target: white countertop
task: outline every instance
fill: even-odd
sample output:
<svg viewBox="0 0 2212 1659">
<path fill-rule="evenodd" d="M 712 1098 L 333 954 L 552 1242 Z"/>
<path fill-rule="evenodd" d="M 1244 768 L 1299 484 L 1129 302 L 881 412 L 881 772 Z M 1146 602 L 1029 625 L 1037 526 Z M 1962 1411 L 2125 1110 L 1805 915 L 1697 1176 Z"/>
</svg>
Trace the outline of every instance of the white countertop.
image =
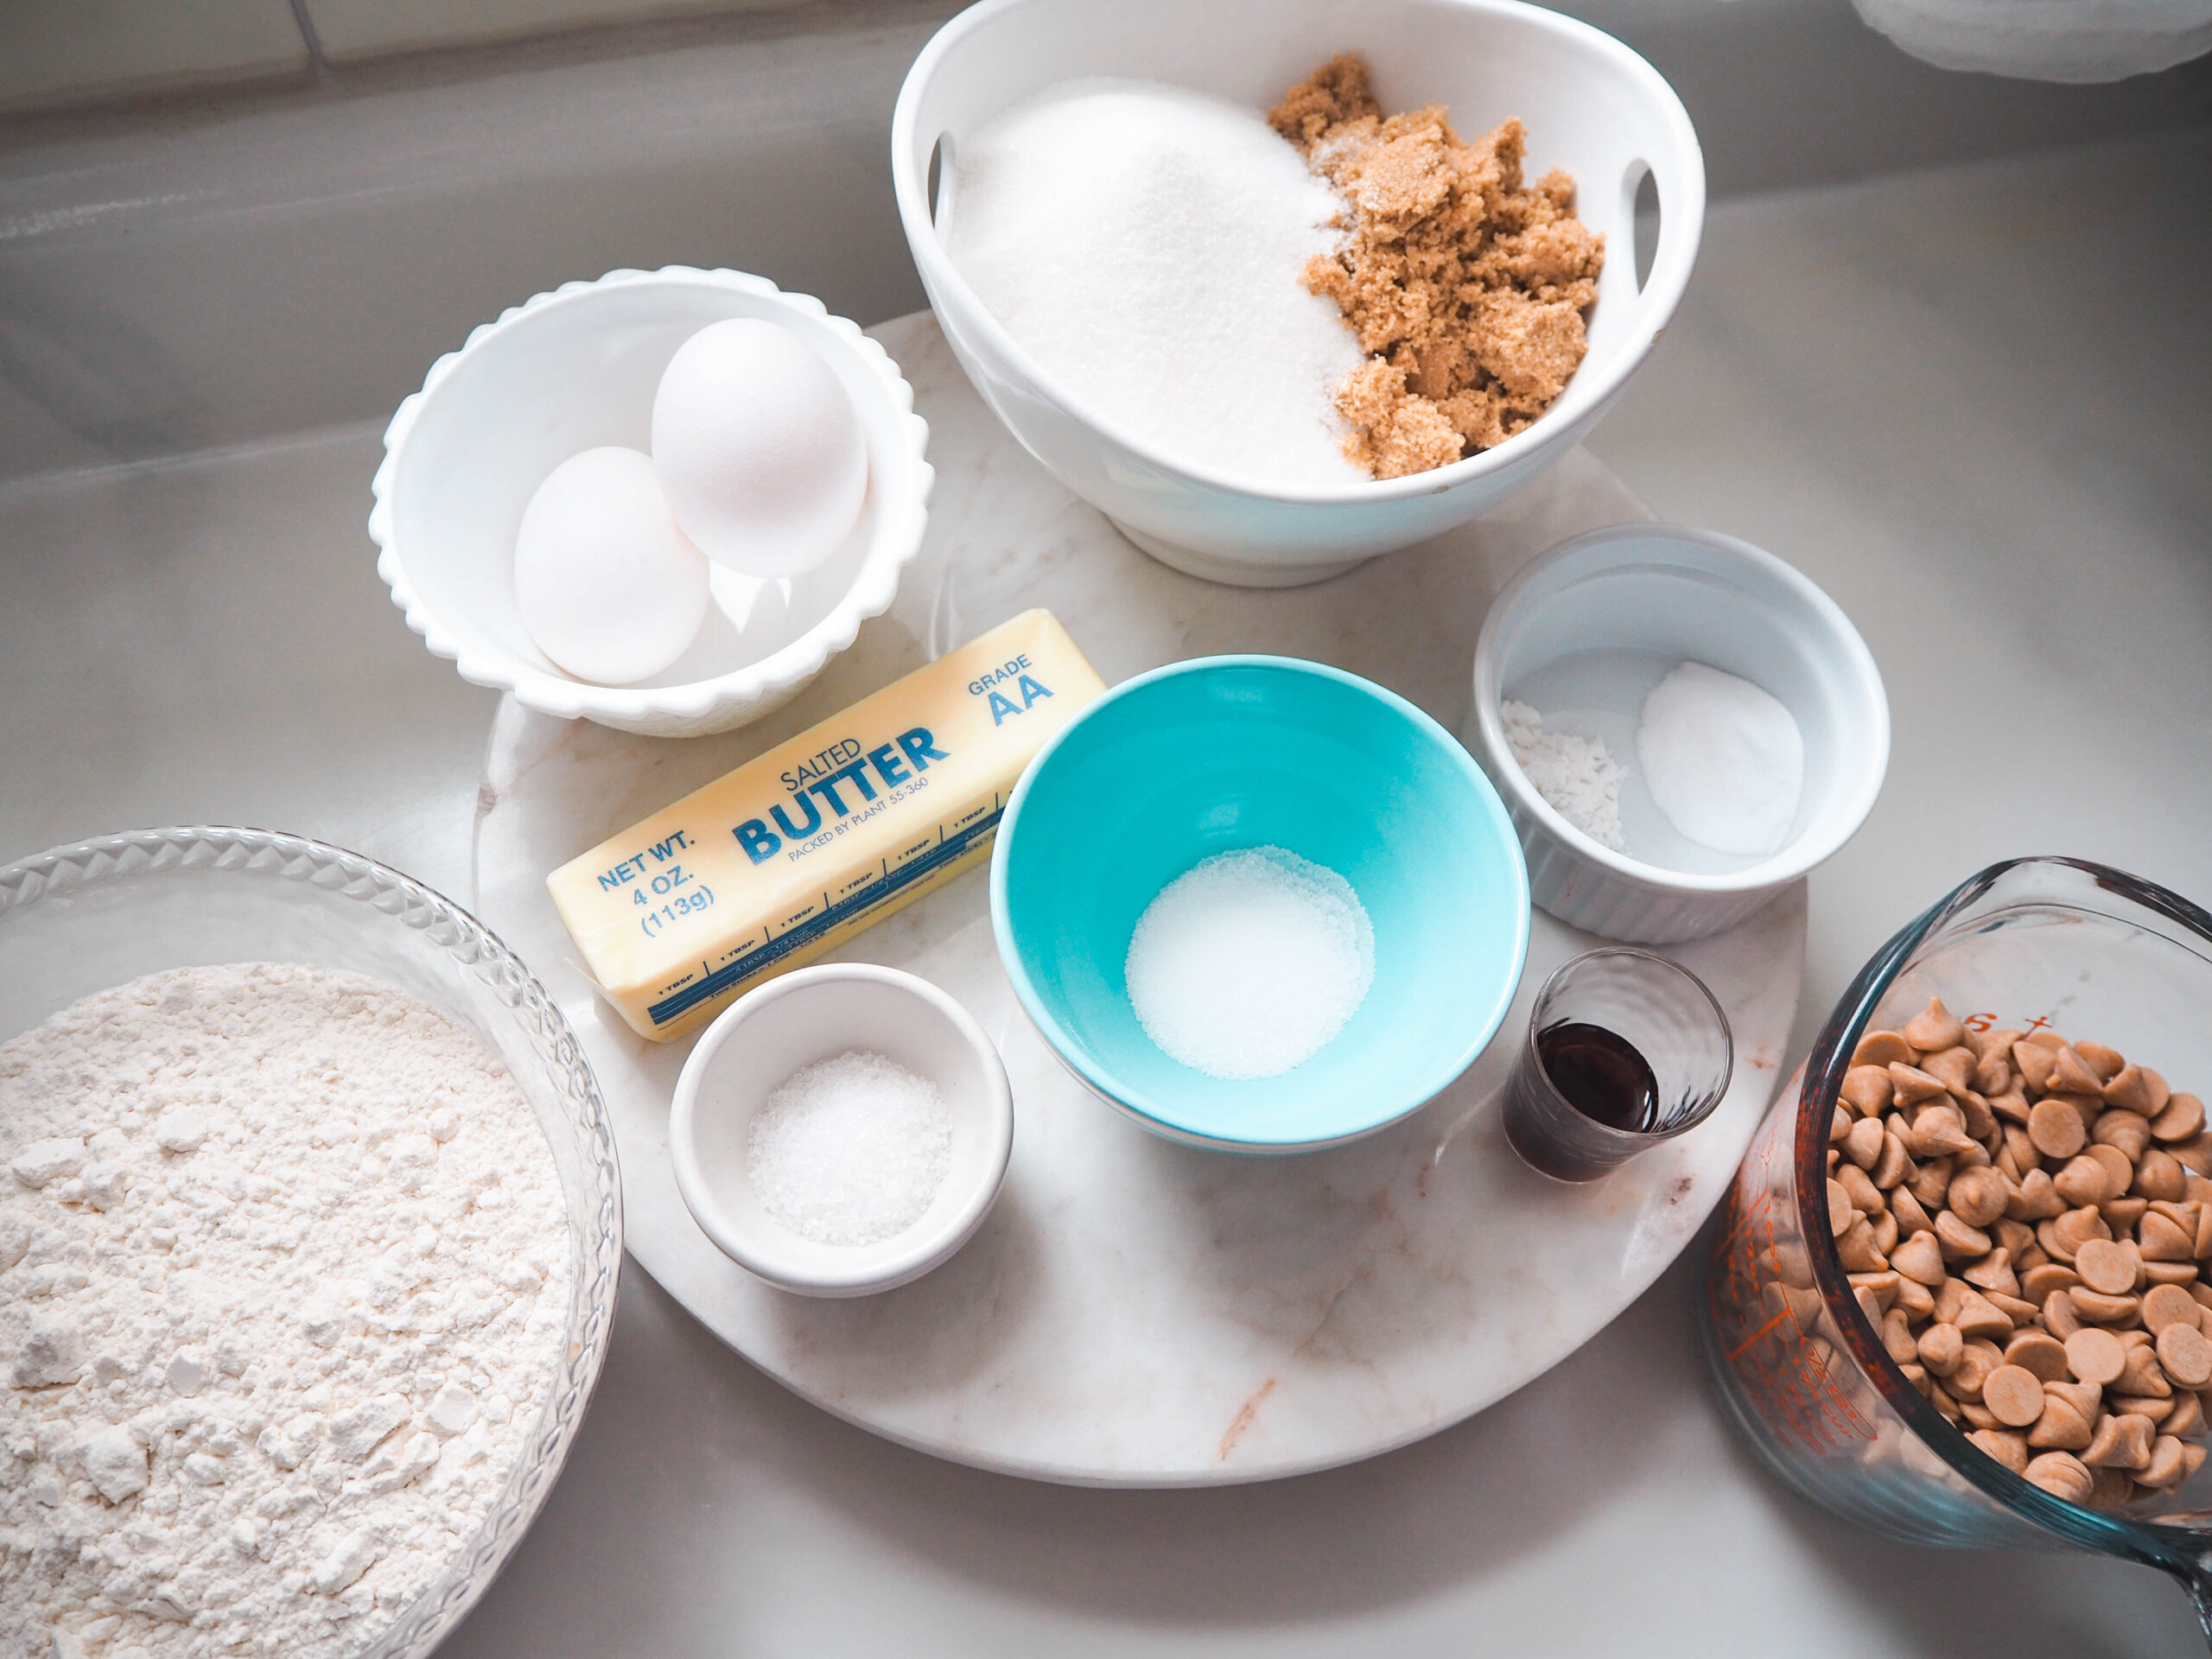
<svg viewBox="0 0 2212 1659">
<path fill-rule="evenodd" d="M 2145 1571 L 2100 1560 L 1900 1549 L 1825 1518 L 1777 1489 L 1729 1435 L 1698 1373 L 1683 1268 L 1556 1370 L 1471 1422 L 1368 1465 L 1298 1480 L 1199 1493 L 1100 1492 L 1034 1485 L 931 1461 L 820 1414 L 747 1367 L 632 1271 L 593 1415 L 536 1531 L 445 1653 L 460 1656 L 1258 1652 L 2133 1656 L 2201 1651 L 2183 1598 Z M 1592 446 L 1661 515 L 1732 531 L 1783 554 L 1828 588 L 1866 633 L 1888 680 L 1897 731 L 1888 791 L 1858 839 L 1816 876 L 1800 1044 L 1880 939 L 1972 870 L 2007 854 L 2057 850 L 2107 861 L 2204 899 L 2212 886 L 2212 327 L 2202 309 L 2212 253 L 2212 137 L 2202 133 L 1723 206 L 1713 213 L 1700 272 L 1669 339 Z M 190 461 L 0 486 L 0 858 L 106 829 L 207 819 L 283 827 L 370 852 L 450 891 L 466 891 L 472 797 L 493 702 L 426 654 L 385 601 L 362 527 L 378 430 L 358 426 Z"/>
</svg>

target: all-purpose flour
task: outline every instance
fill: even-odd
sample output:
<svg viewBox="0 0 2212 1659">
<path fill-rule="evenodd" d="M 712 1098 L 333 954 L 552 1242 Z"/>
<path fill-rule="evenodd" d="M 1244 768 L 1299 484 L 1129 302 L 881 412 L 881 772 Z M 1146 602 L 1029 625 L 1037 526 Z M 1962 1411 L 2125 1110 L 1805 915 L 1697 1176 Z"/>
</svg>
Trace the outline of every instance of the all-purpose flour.
<svg viewBox="0 0 2212 1659">
<path fill-rule="evenodd" d="M 256 963 L 157 974 L 82 1000 L 0 1051 L 0 1656 L 9 1659 L 129 1659 L 244 1654 L 336 1659 L 370 1643 L 466 1546 L 505 1484 L 554 1383 L 563 1345 L 570 1267 L 566 1222 L 549 1145 L 518 1089 L 481 1040 L 393 988 L 361 976 Z"/>
</svg>

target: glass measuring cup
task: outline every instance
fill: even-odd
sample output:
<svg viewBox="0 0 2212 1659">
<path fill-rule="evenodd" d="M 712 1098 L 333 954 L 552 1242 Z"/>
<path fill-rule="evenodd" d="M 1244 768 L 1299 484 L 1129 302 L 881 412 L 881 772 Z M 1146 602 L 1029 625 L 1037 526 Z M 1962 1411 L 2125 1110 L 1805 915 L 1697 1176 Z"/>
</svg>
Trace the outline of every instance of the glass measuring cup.
<svg viewBox="0 0 2212 1659">
<path fill-rule="evenodd" d="M 1701 1334 L 1707 1359 L 1729 1414 L 1765 1465 L 1789 1486 L 1833 1512 L 1904 1541 L 1954 1546 L 2079 1548 L 2113 1554 L 2169 1572 L 2189 1591 L 2212 1643 L 2212 1464 L 2174 1493 L 2101 1513 L 2055 1498 L 1979 1451 L 1907 1382 L 1858 1305 L 1830 1239 L 1826 1217 L 1826 1156 L 1831 1118 L 1854 1045 L 1867 1030 L 1899 1027 L 1936 995 L 1977 1029 L 2054 1027 L 2070 1038 L 2105 1043 L 2162 1071 L 2177 1090 L 2202 1092 L 2212 1083 L 2212 914 L 2166 890 L 2101 865 L 2037 857 L 1997 864 L 1973 877 L 1890 940 L 1855 979 L 1757 1135 L 1706 1238 Z"/>
</svg>

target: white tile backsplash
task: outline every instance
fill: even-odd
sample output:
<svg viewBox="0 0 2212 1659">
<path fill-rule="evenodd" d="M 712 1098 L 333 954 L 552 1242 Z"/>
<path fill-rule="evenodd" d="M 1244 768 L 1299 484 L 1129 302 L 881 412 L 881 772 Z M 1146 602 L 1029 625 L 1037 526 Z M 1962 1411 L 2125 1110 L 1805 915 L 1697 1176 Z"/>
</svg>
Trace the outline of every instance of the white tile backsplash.
<svg viewBox="0 0 2212 1659">
<path fill-rule="evenodd" d="M 287 0 L 0 0 L 0 109 L 22 108 L 103 95 L 306 70 L 310 59 Z"/>
<path fill-rule="evenodd" d="M 448 0 L 307 0 L 307 8 L 326 56 L 334 64 L 386 54 L 509 40 L 569 28 L 784 8 L 804 0 L 470 0 L 465 6 Z"/>
</svg>

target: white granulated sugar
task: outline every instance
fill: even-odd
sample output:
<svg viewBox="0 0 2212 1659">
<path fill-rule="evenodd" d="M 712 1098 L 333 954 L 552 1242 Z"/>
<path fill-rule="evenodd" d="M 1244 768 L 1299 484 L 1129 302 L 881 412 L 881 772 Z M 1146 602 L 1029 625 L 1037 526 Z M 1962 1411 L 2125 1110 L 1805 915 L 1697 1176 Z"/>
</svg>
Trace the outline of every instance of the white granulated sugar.
<svg viewBox="0 0 2212 1659">
<path fill-rule="evenodd" d="M 1802 734 L 1788 709 L 1768 692 L 1747 680 L 1700 663 L 1684 662 L 1659 681 L 1643 704 L 1637 737 L 1637 759 L 1653 800 L 1682 836 L 1716 851 L 1745 855 L 1770 855 L 1783 847 L 1796 815 L 1805 769 Z"/>
<path fill-rule="evenodd" d="M 1353 888 L 1344 876 L 1281 848 L 1269 846 L 1209 856 L 1163 888 L 1138 919 L 1124 970 L 1133 1008 L 1146 1034 L 1173 1059 L 1213 1077 L 1232 1080 L 1269 1077 L 1290 1071 L 1333 1039 L 1360 1007 L 1372 982 L 1375 963 L 1372 926 Z"/>
<path fill-rule="evenodd" d="M 1543 715 L 1529 704 L 1507 699 L 1500 706 L 1501 722 L 1515 761 L 1541 797 L 1578 830 L 1613 851 L 1626 851 L 1619 814 L 1619 786 L 1624 772 L 1600 739 L 1545 728 Z"/>
<path fill-rule="evenodd" d="M 571 1268 L 567 1221 L 549 1145 L 522 1094 L 487 1046 L 431 1008 L 369 977 L 284 964 L 247 964 L 161 973 L 85 998 L 0 1050 L 0 1659 L 151 1659 L 256 1655 L 338 1659 L 367 1647 L 471 1541 L 509 1476 L 555 1383 L 563 1353 Z"/>
<path fill-rule="evenodd" d="M 932 1083 L 880 1053 L 854 1050 L 803 1068 L 772 1091 L 749 1128 L 747 1174 L 750 1184 L 771 1217 L 814 1243 L 842 1246 L 867 1245 L 894 1236 L 919 1219 L 944 1183 L 950 1162 L 952 1115 Z"/>
<path fill-rule="evenodd" d="M 1364 357 L 1334 302 L 1306 291 L 1300 280 L 1306 264 L 1340 242 L 1343 202 L 1257 111 L 1180 88 L 1141 81 L 1089 78 L 1056 85 L 983 124 L 955 153 L 947 241 L 952 258 L 986 307 L 1042 367 L 1091 410 L 1173 458 L 1267 485 L 1338 486 L 1372 480 L 1343 454 L 1333 392 Z"/>
</svg>

